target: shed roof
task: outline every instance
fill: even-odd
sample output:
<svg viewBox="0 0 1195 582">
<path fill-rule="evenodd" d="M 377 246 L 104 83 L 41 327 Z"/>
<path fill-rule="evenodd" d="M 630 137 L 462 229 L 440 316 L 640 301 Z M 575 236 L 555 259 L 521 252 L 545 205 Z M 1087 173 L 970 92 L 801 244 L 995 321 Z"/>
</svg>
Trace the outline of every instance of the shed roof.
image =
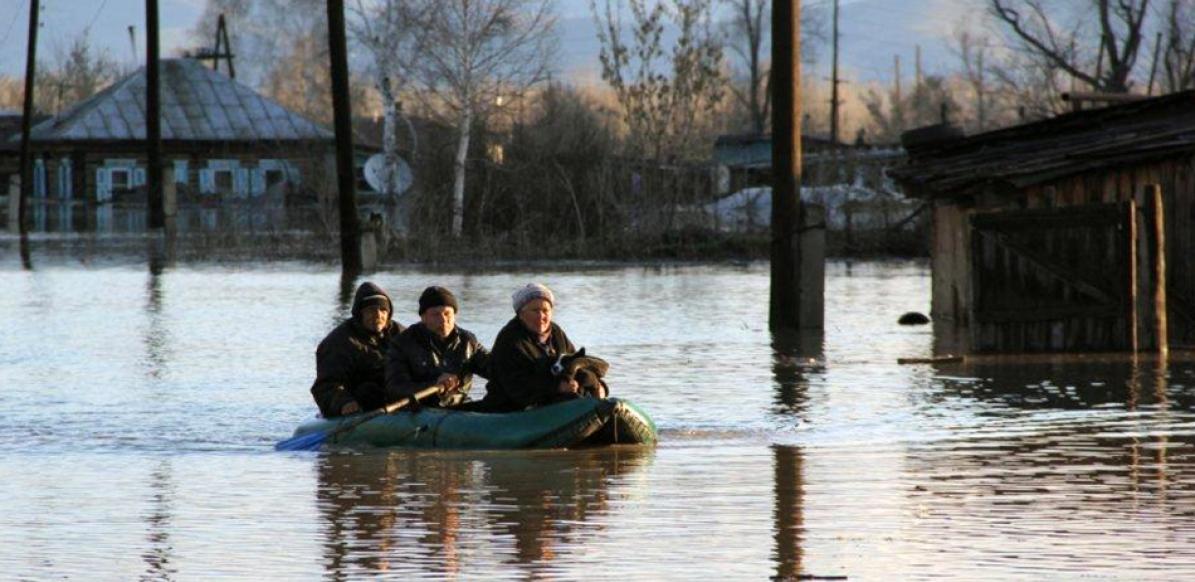
<svg viewBox="0 0 1195 582">
<path fill-rule="evenodd" d="M 163 141 L 220 141 L 225 142 L 334 140 L 334 134 L 313 122 L 226 76 L 214 71 L 191 59 L 163 59 L 160 64 L 161 94 L 161 133 Z M 142 68 L 51 119 L 34 126 L 31 140 L 63 142 L 146 140 L 146 68 Z"/>
<path fill-rule="evenodd" d="M 1166 157 L 1195 150 L 1195 91 L 1185 91 L 1099 109 L 1066 113 L 1050 119 L 951 140 L 908 146 L 909 162 L 889 172 L 904 185 L 909 196 L 944 197 L 972 194 L 989 184 L 1007 184 L 1018 188 L 1085 172 L 1092 169 Z"/>
</svg>

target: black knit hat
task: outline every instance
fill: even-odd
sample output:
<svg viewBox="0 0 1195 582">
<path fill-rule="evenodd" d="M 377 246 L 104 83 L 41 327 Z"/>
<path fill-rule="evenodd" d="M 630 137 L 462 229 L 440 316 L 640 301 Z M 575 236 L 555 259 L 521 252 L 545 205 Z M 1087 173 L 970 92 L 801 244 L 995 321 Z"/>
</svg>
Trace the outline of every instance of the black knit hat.
<svg viewBox="0 0 1195 582">
<path fill-rule="evenodd" d="M 459 306 L 456 298 L 453 293 L 444 287 L 436 286 L 432 286 L 425 289 L 422 293 L 419 299 L 419 314 L 432 307 L 445 306 L 449 306 L 453 308 L 455 312 L 459 312 Z"/>
</svg>

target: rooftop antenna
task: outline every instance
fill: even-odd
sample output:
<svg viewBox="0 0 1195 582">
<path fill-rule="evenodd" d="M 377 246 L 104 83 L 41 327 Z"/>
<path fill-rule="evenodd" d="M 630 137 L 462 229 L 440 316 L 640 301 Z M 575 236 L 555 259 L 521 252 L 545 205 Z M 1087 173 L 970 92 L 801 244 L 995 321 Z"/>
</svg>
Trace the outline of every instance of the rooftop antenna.
<svg viewBox="0 0 1195 582">
<path fill-rule="evenodd" d="M 234 54 L 232 52 L 226 24 L 225 16 L 222 12 L 218 17 L 214 48 L 209 49 L 205 47 L 197 49 L 193 57 L 198 60 L 212 61 L 213 69 L 218 71 L 221 59 L 226 62 L 230 78 L 235 79 L 235 69 L 233 65 Z"/>
</svg>

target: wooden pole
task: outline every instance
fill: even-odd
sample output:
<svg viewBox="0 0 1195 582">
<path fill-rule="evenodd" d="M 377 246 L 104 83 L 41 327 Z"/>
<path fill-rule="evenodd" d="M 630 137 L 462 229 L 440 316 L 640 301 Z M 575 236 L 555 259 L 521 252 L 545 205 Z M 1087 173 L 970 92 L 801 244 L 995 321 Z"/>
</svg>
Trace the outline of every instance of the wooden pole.
<svg viewBox="0 0 1195 582">
<path fill-rule="evenodd" d="M 976 89 L 977 105 L 978 129 L 982 132 L 986 125 L 986 117 L 985 96 L 986 90 L 984 76 L 984 53 L 981 49 L 977 57 L 977 85 Z"/>
<path fill-rule="evenodd" d="M 771 277 L 769 312 L 769 325 L 772 330 L 800 328 L 801 287 L 800 282 L 800 227 L 802 220 L 799 196 L 801 147 L 800 140 L 800 26 L 800 0 L 776 0 L 773 4 L 772 45 L 773 138 L 772 142 L 773 174 Z"/>
<path fill-rule="evenodd" d="M 162 229 L 165 225 L 165 217 L 162 190 L 162 159 L 160 85 L 160 74 L 158 8 L 158 0 L 146 0 L 147 44 L 146 77 L 147 81 L 146 102 L 148 225 L 149 229 Z"/>
<path fill-rule="evenodd" d="M 1159 50 L 1161 46 L 1162 33 L 1157 31 L 1155 39 L 1155 47 L 1150 72 L 1149 81 L 1147 87 L 1147 96 L 1152 96 L 1152 95 L 1159 56 Z"/>
<path fill-rule="evenodd" d="M 1135 199 L 1129 198 L 1128 203 L 1127 221 L 1126 228 L 1128 268 L 1128 327 L 1130 351 L 1135 354 L 1139 352 L 1138 309 L 1138 270 L 1137 247 L 1137 205 Z"/>
<path fill-rule="evenodd" d="M 832 86 L 830 132 L 830 139 L 833 144 L 839 144 L 839 50 L 839 0 L 834 0 L 833 9 L 832 70 Z"/>
<path fill-rule="evenodd" d="M 900 103 L 902 99 L 901 90 L 900 56 L 898 54 L 894 56 L 894 92 L 896 105 Z"/>
<path fill-rule="evenodd" d="M 360 245 L 360 227 L 355 192 L 355 178 L 353 153 L 346 40 L 345 33 L 344 0 L 327 0 L 332 89 L 336 143 L 336 153 L 342 268 L 345 273 L 360 273 L 363 267 Z"/>
<path fill-rule="evenodd" d="M 1153 294 L 1157 351 L 1164 360 L 1168 355 L 1167 285 L 1166 276 L 1166 254 L 1165 231 L 1164 202 L 1161 187 L 1156 184 L 1148 185 L 1146 193 L 1150 210 L 1152 232 L 1150 253 L 1153 260 L 1154 293 Z"/>
<path fill-rule="evenodd" d="M 922 83 L 921 51 L 920 45 L 918 43 L 915 47 L 915 92 L 919 89 Z"/>
<path fill-rule="evenodd" d="M 36 56 L 37 36 L 39 25 L 39 8 L 40 0 L 32 0 L 30 4 L 30 13 L 27 46 L 27 56 L 24 88 L 21 144 L 19 162 L 20 180 L 17 211 L 17 217 L 20 240 L 20 253 L 24 268 L 31 269 L 32 265 L 28 239 L 27 207 L 32 193 L 32 158 L 30 150 L 31 124 L 34 111 L 34 93 L 36 70 Z"/>
</svg>

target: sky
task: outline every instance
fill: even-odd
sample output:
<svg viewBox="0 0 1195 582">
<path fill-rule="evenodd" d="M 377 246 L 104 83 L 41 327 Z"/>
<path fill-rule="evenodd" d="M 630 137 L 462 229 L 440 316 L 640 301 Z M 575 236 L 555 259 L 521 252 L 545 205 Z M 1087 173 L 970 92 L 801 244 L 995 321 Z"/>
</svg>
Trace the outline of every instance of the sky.
<svg viewBox="0 0 1195 582">
<path fill-rule="evenodd" d="M 924 74 L 947 73 L 957 68 L 956 59 L 948 48 L 949 39 L 959 22 L 974 24 L 980 9 L 974 0 L 840 0 L 840 76 L 851 82 L 891 82 L 895 55 L 901 55 L 902 77 L 912 78 L 915 47 L 921 45 Z M 42 0 L 38 52 L 48 58 L 66 48 L 74 38 L 90 28 L 93 43 L 118 62 L 131 63 L 136 59 L 144 60 L 144 0 Z M 559 20 L 561 74 L 579 83 L 595 82 L 598 68 L 598 46 L 588 0 L 559 0 L 556 5 Z M 23 77 L 29 0 L 0 0 L 0 74 Z M 164 57 L 195 44 L 188 33 L 200 15 L 206 0 L 159 0 L 161 50 Z M 833 0 L 805 0 L 803 10 L 828 10 Z M 829 48 L 823 50 L 817 67 L 829 78 Z M 127 28 L 136 26 L 136 56 Z"/>
</svg>

